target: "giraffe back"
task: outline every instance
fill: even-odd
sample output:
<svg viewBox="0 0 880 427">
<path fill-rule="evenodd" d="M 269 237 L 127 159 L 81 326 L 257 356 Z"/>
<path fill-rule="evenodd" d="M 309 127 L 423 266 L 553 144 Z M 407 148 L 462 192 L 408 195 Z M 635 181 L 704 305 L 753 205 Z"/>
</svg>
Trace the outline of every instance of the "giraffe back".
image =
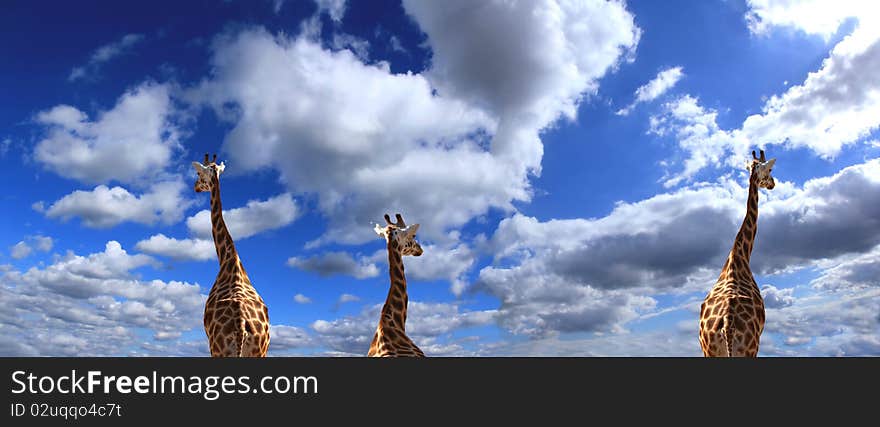
<svg viewBox="0 0 880 427">
<path fill-rule="evenodd" d="M 269 323 L 267 307 L 250 282 L 245 274 L 229 276 L 223 275 L 221 270 L 205 304 L 204 324 L 212 356 L 217 357 L 265 357 L 268 351 L 269 339 Z"/>
<path fill-rule="evenodd" d="M 760 338 L 764 326 L 765 314 L 762 296 L 750 274 L 749 278 L 728 276 L 723 276 L 708 294 L 701 306 L 700 315 L 700 345 L 705 356 L 716 357 L 757 357 Z"/>
<path fill-rule="evenodd" d="M 368 357 L 426 357 L 421 349 L 404 333 L 394 329 L 380 326 L 375 333 L 368 352 Z"/>
</svg>

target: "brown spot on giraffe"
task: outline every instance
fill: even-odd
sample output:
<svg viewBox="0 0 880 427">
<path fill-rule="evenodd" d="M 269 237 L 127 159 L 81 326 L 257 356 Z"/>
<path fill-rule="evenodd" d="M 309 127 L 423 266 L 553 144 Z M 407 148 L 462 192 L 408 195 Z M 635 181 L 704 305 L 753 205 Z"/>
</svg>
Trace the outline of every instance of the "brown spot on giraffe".
<svg viewBox="0 0 880 427">
<path fill-rule="evenodd" d="M 776 159 L 766 160 L 762 149 L 760 159 L 753 153 L 753 161 L 751 165 L 746 215 L 717 282 L 707 295 L 701 307 L 699 340 L 705 357 L 756 357 L 759 349 L 760 337 L 764 327 L 765 311 L 761 294 L 750 269 L 749 262 L 757 231 L 758 201 L 759 187 L 771 190 L 775 187 L 775 182 L 771 174 Z"/>
<path fill-rule="evenodd" d="M 225 165 L 216 163 L 216 154 L 210 163 L 206 153 L 204 163 L 192 162 L 199 175 L 194 187 L 196 192 L 211 192 L 211 210 L 212 232 L 219 264 L 218 273 L 207 299 L 204 314 L 204 325 L 212 357 L 266 357 L 270 339 L 268 311 L 262 299 L 253 287 L 242 265 L 234 244 L 223 219 L 219 185 L 219 175 L 223 172 Z"/>
<path fill-rule="evenodd" d="M 386 239 L 389 265 L 390 287 L 387 298 L 380 315 L 379 323 L 373 338 L 367 355 L 371 357 L 424 357 L 422 350 L 406 335 L 405 326 L 408 300 L 402 256 L 418 256 L 422 255 L 422 250 L 415 238 L 419 224 L 414 224 L 407 227 L 400 214 L 396 215 L 396 223 L 391 222 L 390 218 L 386 213 L 385 218 L 387 224 L 385 228 L 376 225 L 375 232 Z"/>
</svg>

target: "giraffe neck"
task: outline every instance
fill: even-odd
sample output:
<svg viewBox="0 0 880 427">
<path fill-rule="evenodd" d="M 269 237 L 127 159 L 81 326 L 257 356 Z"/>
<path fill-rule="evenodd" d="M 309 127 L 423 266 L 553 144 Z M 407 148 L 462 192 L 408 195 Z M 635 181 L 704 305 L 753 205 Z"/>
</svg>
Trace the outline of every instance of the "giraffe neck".
<svg viewBox="0 0 880 427">
<path fill-rule="evenodd" d="M 388 255 L 390 282 L 390 289 L 384 305 L 380 319 L 380 327 L 397 329 L 402 332 L 405 332 L 405 327 L 408 298 L 402 256 L 400 247 L 395 239 L 389 239 L 387 247 Z"/>
<path fill-rule="evenodd" d="M 746 214 L 740 229 L 737 235 L 729 257 L 729 265 L 749 269 L 749 262 L 755 239 L 757 228 L 758 206 L 758 187 L 756 174 L 752 173 L 750 181 Z"/>
<path fill-rule="evenodd" d="M 211 211 L 212 233 L 214 240 L 218 260 L 222 271 L 228 263 L 238 264 L 238 256 L 232 239 L 227 229 L 222 213 L 222 204 L 220 196 L 219 180 L 217 176 L 212 179 L 211 202 Z"/>
</svg>

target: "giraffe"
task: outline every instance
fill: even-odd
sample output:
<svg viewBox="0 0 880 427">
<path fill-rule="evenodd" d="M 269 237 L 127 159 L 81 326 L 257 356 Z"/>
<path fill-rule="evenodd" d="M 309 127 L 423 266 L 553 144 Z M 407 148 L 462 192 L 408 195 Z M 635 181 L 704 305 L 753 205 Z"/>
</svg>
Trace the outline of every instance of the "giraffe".
<svg viewBox="0 0 880 427">
<path fill-rule="evenodd" d="M 219 185 L 219 177 L 225 168 L 225 162 L 216 163 L 216 153 L 210 162 L 206 153 L 204 163 L 192 162 L 198 176 L 194 188 L 195 192 L 210 192 L 212 232 L 220 268 L 205 305 L 204 324 L 212 357 L 265 357 L 269 346 L 269 323 L 267 307 L 252 285 L 245 271 L 223 219 Z"/>
<path fill-rule="evenodd" d="M 424 354 L 405 333 L 406 314 L 408 301 L 402 256 L 421 256 L 422 249 L 415 237 L 420 224 L 414 224 L 407 227 L 401 215 L 396 213 L 396 223 L 391 222 L 390 217 L 386 213 L 384 217 L 387 224 L 384 228 L 376 224 L 374 230 L 380 236 L 386 239 L 388 256 L 390 280 L 391 284 L 387 298 L 381 312 L 379 323 L 371 343 L 368 353 L 368 357 L 424 357 Z"/>
<path fill-rule="evenodd" d="M 771 174 L 776 158 L 766 161 L 764 151 L 761 149 L 759 159 L 752 150 L 753 159 L 751 163 L 747 207 L 746 215 L 719 277 L 716 283 L 706 297 L 701 306 L 700 317 L 700 344 L 705 357 L 756 357 L 758 352 L 760 336 L 763 330 L 765 318 L 765 311 L 762 296 L 750 269 L 749 263 L 757 229 L 758 203 L 759 188 L 771 190 L 775 187 L 775 182 Z"/>
</svg>

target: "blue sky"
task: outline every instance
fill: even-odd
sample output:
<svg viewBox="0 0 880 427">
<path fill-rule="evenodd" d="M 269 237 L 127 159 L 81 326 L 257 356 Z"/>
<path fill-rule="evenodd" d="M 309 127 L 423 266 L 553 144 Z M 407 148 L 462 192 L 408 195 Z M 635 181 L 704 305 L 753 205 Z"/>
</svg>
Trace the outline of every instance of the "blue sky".
<svg viewBox="0 0 880 427">
<path fill-rule="evenodd" d="M 4 217 L 0 227 L 0 355 L 208 355 L 201 310 L 218 268 L 210 238 L 207 195 L 194 193 L 191 162 L 215 151 L 228 167 L 221 178 L 226 221 L 251 280 L 268 305 L 272 327 L 270 355 L 365 355 L 389 286 L 384 242 L 371 230 L 385 213 L 402 213 L 408 223 L 419 223 L 424 256 L 405 259 L 410 299 L 408 334 L 430 356 L 700 356 L 697 334 L 699 304 L 714 283 L 745 212 L 749 151 L 760 147 L 776 159 L 776 189 L 761 192 L 757 242 L 751 264 L 768 310 L 760 354 L 771 356 L 851 356 L 880 354 L 880 160 L 880 82 L 873 71 L 880 62 L 880 11 L 868 2 L 695 1 L 453 2 L 309 0 L 221 1 L 96 5 L 4 3 L 0 15 L 3 101 L 0 105 L 0 171 Z"/>
</svg>

